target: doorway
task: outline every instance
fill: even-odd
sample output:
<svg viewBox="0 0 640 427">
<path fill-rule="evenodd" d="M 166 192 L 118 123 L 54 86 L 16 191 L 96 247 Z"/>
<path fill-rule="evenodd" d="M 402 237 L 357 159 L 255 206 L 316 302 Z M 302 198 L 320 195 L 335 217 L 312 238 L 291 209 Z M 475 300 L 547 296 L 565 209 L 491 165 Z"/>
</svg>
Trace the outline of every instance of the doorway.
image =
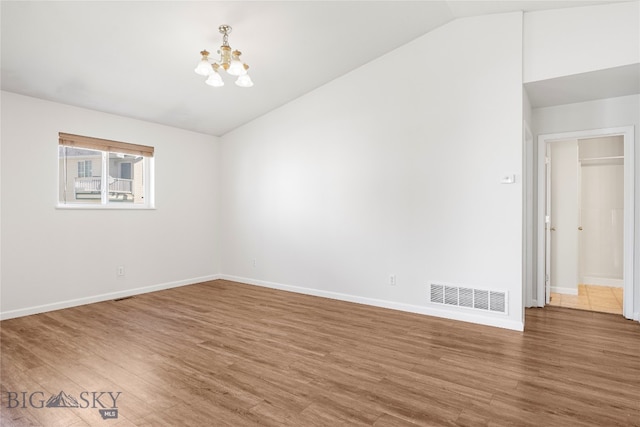
<svg viewBox="0 0 640 427">
<path fill-rule="evenodd" d="M 548 142 L 547 149 L 550 169 L 551 208 L 550 234 L 551 238 L 550 293 L 549 305 L 618 314 L 622 315 L 623 289 L 623 268 L 624 156 L 623 137 L 619 135 Z"/>
<path fill-rule="evenodd" d="M 633 306 L 633 263 L 634 209 L 633 174 L 634 166 L 633 127 L 544 135 L 538 137 L 538 229 L 537 305 L 561 305 L 587 309 L 596 307 L 603 311 L 612 311 L 618 300 L 625 318 L 632 318 Z M 623 185 L 619 194 L 608 189 L 614 182 Z M 558 183 L 552 191 L 554 168 Z M 565 160 L 561 168 L 553 162 Z M 554 258 L 554 253 L 561 256 L 562 262 Z"/>
</svg>

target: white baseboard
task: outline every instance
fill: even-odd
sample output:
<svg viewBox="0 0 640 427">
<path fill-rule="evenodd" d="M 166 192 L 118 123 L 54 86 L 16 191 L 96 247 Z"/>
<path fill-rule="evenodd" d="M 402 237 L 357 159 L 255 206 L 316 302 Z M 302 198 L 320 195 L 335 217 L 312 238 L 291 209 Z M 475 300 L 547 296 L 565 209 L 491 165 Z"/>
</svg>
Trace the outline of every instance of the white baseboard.
<svg viewBox="0 0 640 427">
<path fill-rule="evenodd" d="M 551 286 L 551 292 L 556 293 L 568 295 L 578 295 L 578 289 L 562 287 Z"/>
<path fill-rule="evenodd" d="M 618 279 L 586 276 L 582 278 L 581 283 L 587 285 L 593 285 L 611 287 L 615 287 L 624 288 L 624 279 Z"/>
<path fill-rule="evenodd" d="M 4 320 L 62 309 L 99 302 L 132 296 L 157 291 L 183 286 L 214 280 L 219 279 L 219 275 L 212 275 L 177 281 L 156 285 L 131 289 L 70 300 L 63 301 L 37 306 L 30 307 L 2 312 L 0 312 L 0 320 Z"/>
<path fill-rule="evenodd" d="M 438 317 L 513 330 L 520 331 L 524 331 L 524 323 L 503 318 L 479 315 L 474 313 L 461 312 L 440 308 L 414 305 L 370 298 L 316 289 L 282 284 L 242 277 L 220 274 L 220 279 L 269 288 L 350 302 L 395 310 Z"/>
</svg>

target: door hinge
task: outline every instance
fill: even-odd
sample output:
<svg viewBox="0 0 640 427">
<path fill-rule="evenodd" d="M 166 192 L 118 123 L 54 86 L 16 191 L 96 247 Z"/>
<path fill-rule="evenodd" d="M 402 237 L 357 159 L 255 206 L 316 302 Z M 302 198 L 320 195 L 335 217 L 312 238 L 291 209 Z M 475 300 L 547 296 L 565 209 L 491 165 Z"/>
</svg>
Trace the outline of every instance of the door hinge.
<svg viewBox="0 0 640 427">
<path fill-rule="evenodd" d="M 550 159 L 549 157 L 545 157 L 545 164 L 548 164 L 546 165 L 550 164 Z"/>
</svg>

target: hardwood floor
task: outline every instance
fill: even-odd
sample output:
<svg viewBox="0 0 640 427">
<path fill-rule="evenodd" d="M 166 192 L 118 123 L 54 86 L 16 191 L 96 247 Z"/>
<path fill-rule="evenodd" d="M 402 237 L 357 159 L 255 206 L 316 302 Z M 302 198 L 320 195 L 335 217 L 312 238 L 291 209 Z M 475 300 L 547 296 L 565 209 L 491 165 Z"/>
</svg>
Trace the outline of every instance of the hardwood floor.
<svg viewBox="0 0 640 427">
<path fill-rule="evenodd" d="M 585 312 L 553 307 L 526 311 L 526 331 L 522 333 L 222 281 L 215 281 L 113 301 L 94 304 L 1 322 L 1 425 L 84 426 L 234 426 L 257 425 L 289 426 L 342 425 L 405 426 L 640 426 L 640 324 L 610 314 Z M 71 407 L 40 407 L 61 392 L 58 402 Z"/>
</svg>

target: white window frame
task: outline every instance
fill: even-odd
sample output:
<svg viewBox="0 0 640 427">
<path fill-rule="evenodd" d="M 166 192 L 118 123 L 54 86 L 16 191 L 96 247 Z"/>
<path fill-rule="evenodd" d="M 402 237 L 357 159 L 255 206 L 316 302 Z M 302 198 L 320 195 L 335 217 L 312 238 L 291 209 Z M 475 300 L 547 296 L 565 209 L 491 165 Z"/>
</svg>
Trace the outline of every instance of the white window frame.
<svg viewBox="0 0 640 427">
<path fill-rule="evenodd" d="M 138 146 L 131 144 L 61 133 L 59 138 L 69 138 L 76 137 L 79 141 L 77 145 L 71 145 L 77 148 L 84 148 L 94 150 L 101 153 L 102 162 L 101 183 L 101 196 L 100 203 L 79 203 L 72 201 L 62 201 L 60 191 L 61 164 L 58 150 L 56 150 L 58 164 L 56 182 L 58 189 L 56 209 L 96 209 L 100 210 L 107 209 L 125 210 L 148 209 L 155 209 L 155 181 L 153 147 Z M 120 153 L 117 147 L 142 147 L 151 149 L 152 155 L 143 155 L 143 195 L 144 203 L 128 203 L 110 202 L 108 193 L 109 161 L 109 153 Z M 104 145 L 107 149 L 102 149 L 87 143 L 88 146 L 82 145 L 84 140 L 89 141 L 96 141 Z"/>
</svg>

